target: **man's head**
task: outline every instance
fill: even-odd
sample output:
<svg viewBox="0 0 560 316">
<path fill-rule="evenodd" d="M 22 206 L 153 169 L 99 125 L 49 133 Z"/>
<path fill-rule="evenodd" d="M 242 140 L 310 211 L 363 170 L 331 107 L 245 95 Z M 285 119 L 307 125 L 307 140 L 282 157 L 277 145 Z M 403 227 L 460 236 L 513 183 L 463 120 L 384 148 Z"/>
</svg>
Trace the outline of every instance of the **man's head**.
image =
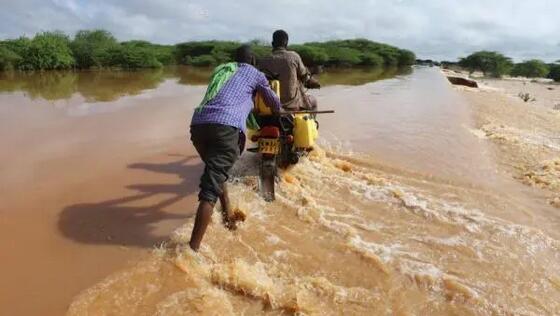
<svg viewBox="0 0 560 316">
<path fill-rule="evenodd" d="M 273 48 L 286 48 L 288 44 L 288 40 L 289 38 L 287 33 L 283 30 L 276 30 L 273 34 L 273 39 L 272 44 Z"/>
<path fill-rule="evenodd" d="M 245 63 L 253 65 L 255 64 L 255 58 L 251 48 L 249 45 L 243 45 L 236 49 L 235 54 L 235 61 L 239 63 Z"/>
</svg>

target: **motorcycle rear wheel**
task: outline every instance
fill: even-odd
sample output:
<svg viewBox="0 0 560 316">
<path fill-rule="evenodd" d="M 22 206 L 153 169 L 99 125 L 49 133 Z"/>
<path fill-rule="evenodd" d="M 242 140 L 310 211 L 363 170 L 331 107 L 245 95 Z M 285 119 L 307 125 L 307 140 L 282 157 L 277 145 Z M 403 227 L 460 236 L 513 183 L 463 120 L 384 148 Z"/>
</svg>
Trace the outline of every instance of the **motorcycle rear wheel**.
<svg viewBox="0 0 560 316">
<path fill-rule="evenodd" d="M 277 173 L 276 156 L 272 157 L 262 157 L 261 160 L 259 176 L 259 187 L 261 195 L 265 201 L 270 202 L 275 201 L 275 180 Z"/>
</svg>

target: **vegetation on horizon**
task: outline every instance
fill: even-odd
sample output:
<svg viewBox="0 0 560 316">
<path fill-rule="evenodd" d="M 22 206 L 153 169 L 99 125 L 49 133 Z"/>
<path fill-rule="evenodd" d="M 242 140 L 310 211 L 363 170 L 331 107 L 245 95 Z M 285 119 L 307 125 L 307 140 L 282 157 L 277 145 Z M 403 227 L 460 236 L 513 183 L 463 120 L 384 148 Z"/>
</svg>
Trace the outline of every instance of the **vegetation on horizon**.
<svg viewBox="0 0 560 316">
<path fill-rule="evenodd" d="M 507 57 L 500 53 L 491 51 L 479 51 L 460 59 L 457 64 L 471 73 L 478 71 L 482 72 L 484 76 L 487 76 L 499 78 L 506 75 L 514 77 L 539 78 L 549 78 L 560 83 L 560 60 L 555 63 L 547 64 L 541 60 L 535 59 L 527 60 L 520 63 L 513 63 L 511 58 Z M 442 62 L 443 66 L 453 64 L 449 62 Z"/>
<path fill-rule="evenodd" d="M 505 56 L 500 53 L 491 51 L 479 51 L 459 60 L 459 65 L 472 73 L 476 71 L 481 71 L 485 76 L 500 77 L 510 72 L 513 66 L 511 58 Z"/>
<path fill-rule="evenodd" d="M 352 40 L 338 40 L 323 42 L 314 42 L 302 44 L 290 45 L 289 49 L 296 51 L 301 56 L 304 63 L 309 66 L 317 65 L 347 67 L 351 66 L 392 67 L 409 66 L 415 64 L 415 56 L 413 52 L 388 45 L 374 42 L 364 39 L 356 39 Z M 232 59 L 233 52 L 240 44 L 236 42 L 218 41 L 201 41 L 176 44 L 176 55 L 180 63 L 197 66 L 207 66 L 219 64 Z M 262 57 L 270 53 L 271 48 L 254 40 L 251 44 L 257 57 Z"/>
<path fill-rule="evenodd" d="M 548 75 L 548 78 L 552 79 L 557 82 L 560 82 L 560 60 L 553 64 L 551 64 L 549 65 L 550 69 L 550 71 Z"/>
<path fill-rule="evenodd" d="M 135 41 L 119 42 L 110 32 L 103 30 L 83 30 L 77 32 L 73 39 L 61 32 L 40 32 L 32 38 L 22 37 L 0 41 L 0 70 L 51 70 L 66 69 L 119 68 L 129 69 L 144 68 L 158 68 L 164 65 L 183 64 L 195 66 L 214 66 L 233 59 L 234 51 L 241 43 L 230 41 L 201 41 L 180 43 L 175 45 L 159 45 L 144 41 Z M 391 67 L 411 66 L 416 60 L 413 52 L 392 46 L 363 39 L 339 40 L 292 45 L 288 48 L 297 51 L 307 65 L 318 65 L 346 67 L 351 66 Z M 272 48 L 257 41 L 252 41 L 251 44 L 257 56 L 261 57 L 269 53 Z"/>
</svg>

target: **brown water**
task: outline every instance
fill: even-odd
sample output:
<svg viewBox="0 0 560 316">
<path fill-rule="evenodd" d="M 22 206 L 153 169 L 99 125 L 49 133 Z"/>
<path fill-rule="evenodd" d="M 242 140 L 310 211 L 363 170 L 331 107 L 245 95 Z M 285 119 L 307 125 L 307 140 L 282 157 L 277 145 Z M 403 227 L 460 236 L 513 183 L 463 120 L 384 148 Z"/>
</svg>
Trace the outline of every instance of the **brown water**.
<svg viewBox="0 0 560 316">
<path fill-rule="evenodd" d="M 0 155 L 0 247 L 6 255 L 1 270 L 0 314 L 53 315 L 63 313 L 70 301 L 69 315 L 293 314 L 361 314 L 434 315 L 509 314 L 538 315 L 560 313 L 560 265 L 558 216 L 530 192 L 498 174 L 490 145 L 470 134 L 470 109 L 462 97 L 451 89 L 436 69 L 421 69 L 393 79 L 353 86 L 332 85 L 315 92 L 323 109 L 335 108 L 337 114 L 321 116 L 321 149 L 282 175 L 277 202 L 265 203 L 257 196 L 253 156 L 245 155 L 236 168 L 232 192 L 233 203 L 248 215 L 245 223 L 233 234 L 223 228 L 217 215 L 209 229 L 200 255 L 192 254 L 185 245 L 190 233 L 200 163 L 186 139 L 188 117 L 204 91 L 204 87 L 183 84 L 199 82 L 188 75 L 190 69 L 164 70 L 156 72 L 120 73 L 60 74 L 56 79 L 19 78 L 0 79 L 0 86 L 13 86 L 0 95 L 0 140 L 3 150 Z M 204 82 L 204 72 L 192 75 Z M 344 83 L 342 79 L 331 79 L 332 84 Z M 364 78 L 365 72 L 350 76 Z M 152 247 L 168 240 L 152 251 Z"/>
</svg>

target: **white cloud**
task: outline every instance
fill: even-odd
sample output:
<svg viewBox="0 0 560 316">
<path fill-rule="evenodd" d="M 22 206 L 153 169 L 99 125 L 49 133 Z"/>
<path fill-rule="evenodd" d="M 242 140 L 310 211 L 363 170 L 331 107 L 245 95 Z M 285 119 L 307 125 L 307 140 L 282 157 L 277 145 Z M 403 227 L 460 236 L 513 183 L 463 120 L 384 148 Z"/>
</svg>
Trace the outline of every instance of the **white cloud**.
<svg viewBox="0 0 560 316">
<path fill-rule="evenodd" d="M 16 37 L 22 34 L 32 35 L 37 31 L 59 29 L 71 34 L 80 29 L 89 28 L 103 28 L 113 32 L 120 40 L 143 39 L 161 43 L 173 43 L 190 40 L 215 39 L 245 40 L 258 39 L 269 41 L 273 29 L 284 28 L 290 33 L 292 42 L 314 41 L 342 38 L 363 37 L 411 49 L 423 58 L 452 59 L 480 49 L 499 50 L 517 59 L 536 57 L 551 60 L 560 59 L 560 23 L 557 16 L 560 11 L 560 0 L 471 0 L 467 1 L 451 0 L 323 0 L 241 1 L 219 0 L 122 0 L 118 1 L 100 0 L 95 1 L 79 0 L 0 0 L 0 38 Z"/>
</svg>

